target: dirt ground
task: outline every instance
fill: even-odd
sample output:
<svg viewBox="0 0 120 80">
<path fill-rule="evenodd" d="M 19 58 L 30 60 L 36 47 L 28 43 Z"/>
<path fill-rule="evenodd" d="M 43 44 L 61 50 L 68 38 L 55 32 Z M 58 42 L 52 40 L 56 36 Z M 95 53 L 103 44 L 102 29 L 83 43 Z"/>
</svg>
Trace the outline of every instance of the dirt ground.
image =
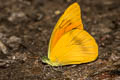
<svg viewBox="0 0 120 80">
<path fill-rule="evenodd" d="M 76 1 L 68 0 L 0 0 L 0 80 L 120 80 L 120 0 L 77 0 L 78 3 L 80 4 L 82 13 L 82 18 L 85 29 L 95 38 L 99 46 L 99 56 L 97 60 L 93 62 L 84 64 L 59 67 L 52 67 L 42 63 L 40 59 L 44 56 L 47 56 L 47 52 L 49 40 L 52 31 L 56 23 L 60 16 L 68 6 L 72 3 Z"/>
</svg>

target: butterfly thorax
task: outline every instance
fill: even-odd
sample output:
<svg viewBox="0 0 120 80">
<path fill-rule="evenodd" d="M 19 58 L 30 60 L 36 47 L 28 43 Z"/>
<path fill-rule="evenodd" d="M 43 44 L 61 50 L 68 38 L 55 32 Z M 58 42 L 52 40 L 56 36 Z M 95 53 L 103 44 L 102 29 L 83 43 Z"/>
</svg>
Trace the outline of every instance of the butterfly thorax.
<svg viewBox="0 0 120 80">
<path fill-rule="evenodd" d="M 53 66 L 59 66 L 60 64 L 59 63 L 50 61 L 50 59 L 49 58 L 45 56 L 45 57 L 42 58 L 42 62 L 46 63 Z"/>
</svg>

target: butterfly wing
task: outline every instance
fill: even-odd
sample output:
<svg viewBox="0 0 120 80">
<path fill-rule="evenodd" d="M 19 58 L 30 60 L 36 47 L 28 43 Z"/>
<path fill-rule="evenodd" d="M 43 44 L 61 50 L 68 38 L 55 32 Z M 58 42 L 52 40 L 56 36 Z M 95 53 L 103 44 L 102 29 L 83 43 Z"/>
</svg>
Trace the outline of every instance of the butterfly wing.
<svg viewBox="0 0 120 80">
<path fill-rule="evenodd" d="M 64 13 L 60 18 L 55 26 L 54 30 L 53 30 L 49 45 L 48 56 L 48 58 L 52 50 L 56 44 L 59 39 L 60 39 L 63 34 L 73 29 L 74 28 L 83 29 L 83 25 L 81 20 L 81 16 L 80 7 L 78 4 L 79 3 L 73 3 L 71 6 L 66 9 Z"/>
<path fill-rule="evenodd" d="M 50 59 L 51 63 L 57 63 L 57 66 L 60 65 L 78 64 L 89 62 L 90 62 L 96 59 L 98 55 L 98 47 L 95 40 L 94 39 L 89 33 L 84 30 L 76 29 L 74 29 L 70 31 L 65 33 L 58 41 L 52 51 L 50 55 Z"/>
</svg>

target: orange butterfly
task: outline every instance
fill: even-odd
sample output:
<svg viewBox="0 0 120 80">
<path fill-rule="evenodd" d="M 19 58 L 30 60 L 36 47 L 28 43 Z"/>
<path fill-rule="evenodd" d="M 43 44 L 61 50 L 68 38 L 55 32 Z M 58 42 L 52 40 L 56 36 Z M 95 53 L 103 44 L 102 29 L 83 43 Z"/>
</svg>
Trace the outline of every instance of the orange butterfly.
<svg viewBox="0 0 120 80">
<path fill-rule="evenodd" d="M 43 57 L 42 60 L 44 63 L 48 63 L 49 65 L 56 66 L 60 66 L 74 64 L 78 64 L 85 63 L 93 61 L 97 58 L 98 54 L 98 47 L 95 40 L 94 39 L 90 34 L 83 29 L 83 26 L 81 18 L 80 5 L 79 7 L 78 3 L 74 3 L 68 7 L 65 11 L 63 15 L 61 16 L 54 29 L 52 33 L 51 40 L 50 38 L 48 53 L 48 57 Z"/>
</svg>

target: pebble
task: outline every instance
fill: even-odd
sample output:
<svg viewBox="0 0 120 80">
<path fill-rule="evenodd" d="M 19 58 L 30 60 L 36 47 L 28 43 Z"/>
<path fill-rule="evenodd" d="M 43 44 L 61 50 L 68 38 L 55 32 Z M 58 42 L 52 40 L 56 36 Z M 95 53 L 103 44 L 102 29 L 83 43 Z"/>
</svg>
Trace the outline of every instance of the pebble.
<svg viewBox="0 0 120 80">
<path fill-rule="evenodd" d="M 44 16 L 44 14 L 40 13 L 42 14 L 38 14 L 37 16 L 38 18 L 36 19 L 41 20 Z"/>
<path fill-rule="evenodd" d="M 116 61 L 120 59 L 120 56 L 119 56 L 114 53 L 113 52 L 110 58 L 114 61 Z"/>
<path fill-rule="evenodd" d="M 18 42 L 16 43 L 21 43 L 21 39 L 15 36 L 11 36 L 8 40 L 7 43 Z"/>
<path fill-rule="evenodd" d="M 71 2 L 73 0 L 66 0 L 66 2 Z"/>
<path fill-rule="evenodd" d="M 21 38 L 15 36 L 11 36 L 7 41 L 8 46 L 12 48 L 13 50 L 17 50 L 22 42 Z"/>
<path fill-rule="evenodd" d="M 0 39 L 3 43 L 6 42 L 7 38 L 7 36 L 5 34 L 1 33 L 0 34 Z"/>
<path fill-rule="evenodd" d="M 120 80 L 120 76 L 116 77 L 112 80 Z"/>
<path fill-rule="evenodd" d="M 24 53 L 16 52 L 15 55 L 12 56 L 12 59 L 15 60 L 15 59 L 25 61 L 27 58 L 27 53 Z"/>
<path fill-rule="evenodd" d="M 56 10 L 55 13 L 57 15 L 58 15 L 62 12 L 60 10 Z"/>
<path fill-rule="evenodd" d="M 93 35 L 97 34 L 95 32 L 91 32 L 92 36 Z"/>
<path fill-rule="evenodd" d="M 25 14 L 22 12 L 16 12 L 12 13 L 10 17 L 8 17 L 9 22 L 10 21 L 14 21 L 16 18 L 20 17 L 18 18 L 23 17 L 25 17 Z"/>
<path fill-rule="evenodd" d="M 112 31 L 112 29 L 108 28 L 110 27 L 105 25 L 105 24 L 99 24 L 100 28 L 101 27 L 100 31 L 105 34 L 106 33 L 108 33 Z"/>
<path fill-rule="evenodd" d="M 5 54 L 9 53 L 8 52 L 7 48 L 3 42 L 1 40 L 0 42 L 0 50 Z"/>
<path fill-rule="evenodd" d="M 112 3 L 114 2 L 107 0 L 109 1 L 103 1 L 103 4 L 108 5 L 114 4 Z"/>
<path fill-rule="evenodd" d="M 13 60 L 6 60 L 0 59 L 0 67 L 6 67 L 10 66 L 11 63 L 15 63 L 14 62 Z"/>
<path fill-rule="evenodd" d="M 116 50 L 120 51 L 120 46 L 119 46 L 115 48 L 118 49 Z"/>
<path fill-rule="evenodd" d="M 112 31 L 111 29 L 106 27 L 107 28 L 101 28 L 101 32 L 106 33 L 108 33 Z"/>
</svg>

